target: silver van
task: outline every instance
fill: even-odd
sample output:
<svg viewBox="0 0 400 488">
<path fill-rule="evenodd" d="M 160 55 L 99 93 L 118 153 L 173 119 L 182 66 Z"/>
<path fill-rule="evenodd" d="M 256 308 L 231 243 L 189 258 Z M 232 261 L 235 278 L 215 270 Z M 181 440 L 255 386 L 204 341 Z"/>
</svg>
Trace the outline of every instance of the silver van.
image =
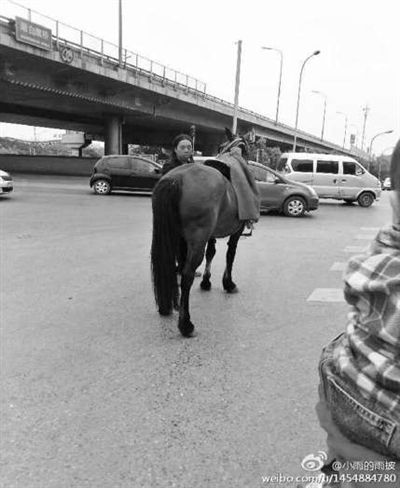
<svg viewBox="0 0 400 488">
<path fill-rule="evenodd" d="M 283 153 L 278 164 L 278 171 L 285 175 L 289 179 L 306 184 L 313 187 L 320 198 L 331 198 L 341 200 L 350 203 L 357 201 L 360 206 L 365 207 L 371 206 L 374 201 L 379 199 L 381 194 L 381 185 L 379 180 L 371 174 L 357 161 L 349 156 L 329 154 L 307 153 Z"/>
</svg>

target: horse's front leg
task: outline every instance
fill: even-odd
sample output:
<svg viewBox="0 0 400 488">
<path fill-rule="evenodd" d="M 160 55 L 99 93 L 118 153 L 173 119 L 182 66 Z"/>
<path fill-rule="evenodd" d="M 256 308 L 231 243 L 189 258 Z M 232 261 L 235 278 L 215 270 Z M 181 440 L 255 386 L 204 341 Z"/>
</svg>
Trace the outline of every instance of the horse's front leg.
<svg viewBox="0 0 400 488">
<path fill-rule="evenodd" d="M 206 263 L 204 272 L 202 280 L 200 286 L 202 290 L 209 291 L 211 288 L 211 283 L 210 279 L 211 275 L 211 264 L 216 252 L 216 238 L 211 238 L 208 242 L 206 252 Z"/>
<path fill-rule="evenodd" d="M 244 224 L 236 233 L 231 235 L 228 241 L 228 248 L 226 256 L 226 266 L 222 281 L 223 283 L 223 288 L 229 293 L 234 293 L 238 292 L 238 288 L 232 279 L 232 269 L 237 247 L 238 242 L 242 233 L 244 226 Z"/>
<path fill-rule="evenodd" d="M 194 326 L 190 319 L 189 304 L 190 291 L 194 280 L 196 268 L 200 265 L 203 258 L 206 241 L 203 244 L 194 246 L 188 245 L 186 261 L 182 272 L 181 281 L 181 297 L 179 311 L 178 327 L 181 333 L 185 337 L 189 337 L 193 335 L 194 330 Z"/>
</svg>

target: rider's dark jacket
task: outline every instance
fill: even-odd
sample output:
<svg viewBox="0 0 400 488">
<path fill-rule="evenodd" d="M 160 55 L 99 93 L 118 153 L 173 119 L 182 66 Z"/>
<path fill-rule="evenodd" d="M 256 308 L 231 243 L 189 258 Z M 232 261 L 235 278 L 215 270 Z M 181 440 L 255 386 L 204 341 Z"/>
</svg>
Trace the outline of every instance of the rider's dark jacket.
<svg viewBox="0 0 400 488">
<path fill-rule="evenodd" d="M 191 155 L 190 157 L 186 163 L 181 162 L 177 157 L 175 152 L 174 151 L 170 158 L 163 166 L 161 172 L 162 175 L 164 175 L 173 169 L 184 164 L 186 164 L 194 163 L 193 157 Z"/>
</svg>

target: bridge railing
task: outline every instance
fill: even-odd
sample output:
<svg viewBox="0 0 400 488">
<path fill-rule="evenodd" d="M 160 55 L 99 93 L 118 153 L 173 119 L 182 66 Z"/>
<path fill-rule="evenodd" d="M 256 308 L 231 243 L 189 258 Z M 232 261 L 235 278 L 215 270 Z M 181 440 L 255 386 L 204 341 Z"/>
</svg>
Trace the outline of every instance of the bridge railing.
<svg viewBox="0 0 400 488">
<path fill-rule="evenodd" d="M 17 16 L 51 29 L 53 38 L 57 44 L 71 45 L 80 52 L 92 52 L 99 56 L 101 60 L 112 60 L 119 63 L 119 46 L 43 14 L 12 0 L 1 0 L 1 12 L 2 16 L 10 18 Z M 200 80 L 148 58 L 130 50 L 123 48 L 122 53 L 122 62 L 124 68 L 130 68 L 144 72 L 150 76 L 157 76 L 174 84 L 182 86 L 202 93 L 206 93 L 206 84 Z"/>
</svg>

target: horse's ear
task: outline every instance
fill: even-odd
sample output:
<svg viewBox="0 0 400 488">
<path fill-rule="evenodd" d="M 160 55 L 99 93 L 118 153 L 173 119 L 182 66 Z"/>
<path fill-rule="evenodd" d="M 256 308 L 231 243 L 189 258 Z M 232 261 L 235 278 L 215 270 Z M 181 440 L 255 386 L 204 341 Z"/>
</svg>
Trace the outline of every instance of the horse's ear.
<svg viewBox="0 0 400 488">
<path fill-rule="evenodd" d="M 243 140 L 247 143 L 250 143 L 251 141 L 250 132 L 245 133 L 243 136 L 241 136 Z"/>
<path fill-rule="evenodd" d="M 234 136 L 230 129 L 226 127 L 225 128 L 225 133 L 227 138 L 231 143 L 234 139 Z"/>
<path fill-rule="evenodd" d="M 400 140 L 399 140 L 396 146 L 392 155 L 391 162 L 391 166 L 390 171 L 391 175 L 391 186 L 392 190 L 395 190 L 400 191 Z"/>
<path fill-rule="evenodd" d="M 254 129 L 252 129 L 245 133 L 242 137 L 248 144 L 253 143 L 255 142 L 256 138 L 255 132 Z"/>
</svg>

